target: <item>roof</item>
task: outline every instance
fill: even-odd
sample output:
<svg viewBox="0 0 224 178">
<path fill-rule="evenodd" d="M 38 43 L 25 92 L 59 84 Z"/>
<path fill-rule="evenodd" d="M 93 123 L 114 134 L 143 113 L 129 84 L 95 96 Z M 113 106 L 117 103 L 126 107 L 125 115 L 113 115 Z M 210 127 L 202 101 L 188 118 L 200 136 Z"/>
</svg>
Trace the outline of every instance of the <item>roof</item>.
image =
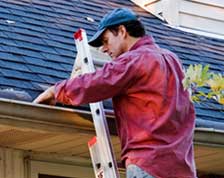
<svg viewBox="0 0 224 178">
<path fill-rule="evenodd" d="M 127 0 L 115 0 L 105 1 L 93 0 L 89 1 L 79 0 L 62 0 L 58 1 L 52 0 L 34 0 L 30 1 L 24 0 L 1 0 L 0 5 L 0 97 L 9 98 L 8 91 L 13 91 L 16 99 L 30 101 L 50 85 L 69 77 L 74 61 L 77 52 L 75 46 L 72 34 L 80 28 L 84 28 L 87 32 L 89 38 L 95 31 L 99 21 L 105 13 L 116 7 L 127 7 L 132 9 L 138 13 L 146 28 L 148 34 L 152 34 L 159 45 L 164 48 L 171 50 L 179 56 L 186 68 L 190 64 L 210 64 L 211 70 L 223 73 L 224 65 L 224 42 L 223 40 L 206 37 L 188 33 L 172 28 L 154 16 Z M 212 101 L 199 104 L 195 104 L 197 117 L 197 127 L 205 127 L 224 130 L 224 107 Z M 18 94 L 25 93 L 26 97 L 18 97 Z"/>
</svg>

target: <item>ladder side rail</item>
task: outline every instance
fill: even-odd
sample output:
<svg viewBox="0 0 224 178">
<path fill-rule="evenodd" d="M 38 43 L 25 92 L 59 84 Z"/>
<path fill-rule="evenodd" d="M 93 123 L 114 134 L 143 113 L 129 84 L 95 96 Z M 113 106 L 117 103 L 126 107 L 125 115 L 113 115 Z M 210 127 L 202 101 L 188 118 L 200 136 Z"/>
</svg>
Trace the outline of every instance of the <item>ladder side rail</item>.
<svg viewBox="0 0 224 178">
<path fill-rule="evenodd" d="M 104 166 L 107 170 L 109 166 L 113 166 L 115 167 L 116 165 L 114 161 L 112 154 L 111 156 L 112 149 L 111 145 L 109 141 L 110 139 L 107 123 L 106 121 L 103 107 L 102 102 L 98 102 L 94 103 L 90 103 L 91 113 L 92 111 L 94 123 L 96 129 L 96 133 L 98 137 L 98 140 L 102 153 L 101 152 L 103 159 L 101 160 L 102 166 Z M 86 45 L 84 44 L 87 44 L 87 39 L 85 43 L 85 35 L 82 35 L 83 39 L 82 41 L 78 41 L 77 47 L 78 46 L 82 49 L 78 50 L 81 51 L 80 58 L 82 61 L 82 72 L 86 73 L 90 72 L 94 72 L 94 66 L 92 62 L 91 56 L 89 51 L 87 51 L 88 49 Z M 105 175 L 110 172 L 106 171 Z M 111 174 L 110 178 L 112 176 Z"/>
<path fill-rule="evenodd" d="M 102 102 L 98 102 L 94 103 L 90 103 L 90 107 L 92 114 L 95 128 L 97 137 L 98 138 L 99 146 L 102 150 L 101 154 L 102 154 L 101 158 L 102 166 L 104 166 L 106 170 L 105 173 L 105 177 L 108 178 L 119 178 L 119 176 L 116 162 L 114 158 L 114 154 L 112 148 L 109 131 L 104 111 L 103 104 Z M 78 52 L 78 60 L 81 60 L 81 68 L 83 73 L 85 73 L 94 72 L 95 70 L 92 57 L 89 48 L 88 44 L 87 37 L 84 30 L 81 30 L 81 39 L 82 40 L 78 39 L 75 40 Z M 114 170 L 112 171 L 106 171 L 108 170 Z"/>
</svg>

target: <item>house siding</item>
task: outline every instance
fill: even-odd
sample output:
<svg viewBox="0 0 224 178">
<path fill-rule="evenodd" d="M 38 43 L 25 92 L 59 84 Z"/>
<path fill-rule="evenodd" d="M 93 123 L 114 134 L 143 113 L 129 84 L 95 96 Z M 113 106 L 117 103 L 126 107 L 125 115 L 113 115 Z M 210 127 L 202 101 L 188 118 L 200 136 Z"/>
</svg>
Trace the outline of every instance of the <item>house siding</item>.
<svg viewBox="0 0 224 178">
<path fill-rule="evenodd" d="M 25 166 L 24 162 L 23 151 L 6 148 L 4 148 L 0 147 L 0 178 L 24 178 L 25 176 Z"/>
<path fill-rule="evenodd" d="M 181 27 L 183 27 L 195 30 L 217 34 L 222 35 L 224 35 L 224 30 L 223 32 L 224 24 L 224 8 L 223 3 L 212 3 L 214 1 L 207 1 L 203 2 L 203 1 L 182 0 L 180 1 L 179 12 L 179 22 L 176 23 Z"/>
<path fill-rule="evenodd" d="M 134 2 L 155 15 L 167 21 L 171 26 L 179 27 L 183 29 L 190 30 L 203 34 L 211 34 L 223 36 L 224 34 L 223 27 L 224 29 L 224 1 L 220 0 L 166 0 L 159 0 L 155 1 L 149 0 L 131 0 Z"/>
</svg>

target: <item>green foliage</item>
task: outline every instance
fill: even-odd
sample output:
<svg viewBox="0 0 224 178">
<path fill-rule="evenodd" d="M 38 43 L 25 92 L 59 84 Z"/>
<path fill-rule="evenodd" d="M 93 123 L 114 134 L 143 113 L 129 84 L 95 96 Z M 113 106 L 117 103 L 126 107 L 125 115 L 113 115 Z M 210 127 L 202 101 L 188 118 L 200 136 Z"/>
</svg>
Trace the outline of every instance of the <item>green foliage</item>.
<svg viewBox="0 0 224 178">
<path fill-rule="evenodd" d="M 200 64 L 197 65 L 190 65 L 188 69 L 185 72 L 185 77 L 183 81 L 184 88 L 189 90 L 191 95 L 191 98 L 193 102 L 200 102 L 205 99 L 214 99 L 221 104 L 224 104 L 224 76 L 210 72 L 209 71 L 209 64 L 204 67 Z M 201 90 L 202 86 L 203 87 L 209 88 L 209 91 L 206 93 Z"/>
</svg>

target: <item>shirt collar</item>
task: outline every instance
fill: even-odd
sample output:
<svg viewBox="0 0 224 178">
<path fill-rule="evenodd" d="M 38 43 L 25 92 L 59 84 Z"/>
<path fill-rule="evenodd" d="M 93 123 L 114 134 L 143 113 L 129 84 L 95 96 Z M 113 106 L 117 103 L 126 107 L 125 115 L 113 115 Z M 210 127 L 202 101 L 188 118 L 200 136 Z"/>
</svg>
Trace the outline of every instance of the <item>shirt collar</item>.
<svg viewBox="0 0 224 178">
<path fill-rule="evenodd" d="M 143 37 L 138 40 L 129 50 L 129 51 L 134 50 L 141 46 L 148 45 L 153 45 L 154 47 L 155 43 L 155 42 L 152 36 L 149 36 L 147 35 Z"/>
</svg>

